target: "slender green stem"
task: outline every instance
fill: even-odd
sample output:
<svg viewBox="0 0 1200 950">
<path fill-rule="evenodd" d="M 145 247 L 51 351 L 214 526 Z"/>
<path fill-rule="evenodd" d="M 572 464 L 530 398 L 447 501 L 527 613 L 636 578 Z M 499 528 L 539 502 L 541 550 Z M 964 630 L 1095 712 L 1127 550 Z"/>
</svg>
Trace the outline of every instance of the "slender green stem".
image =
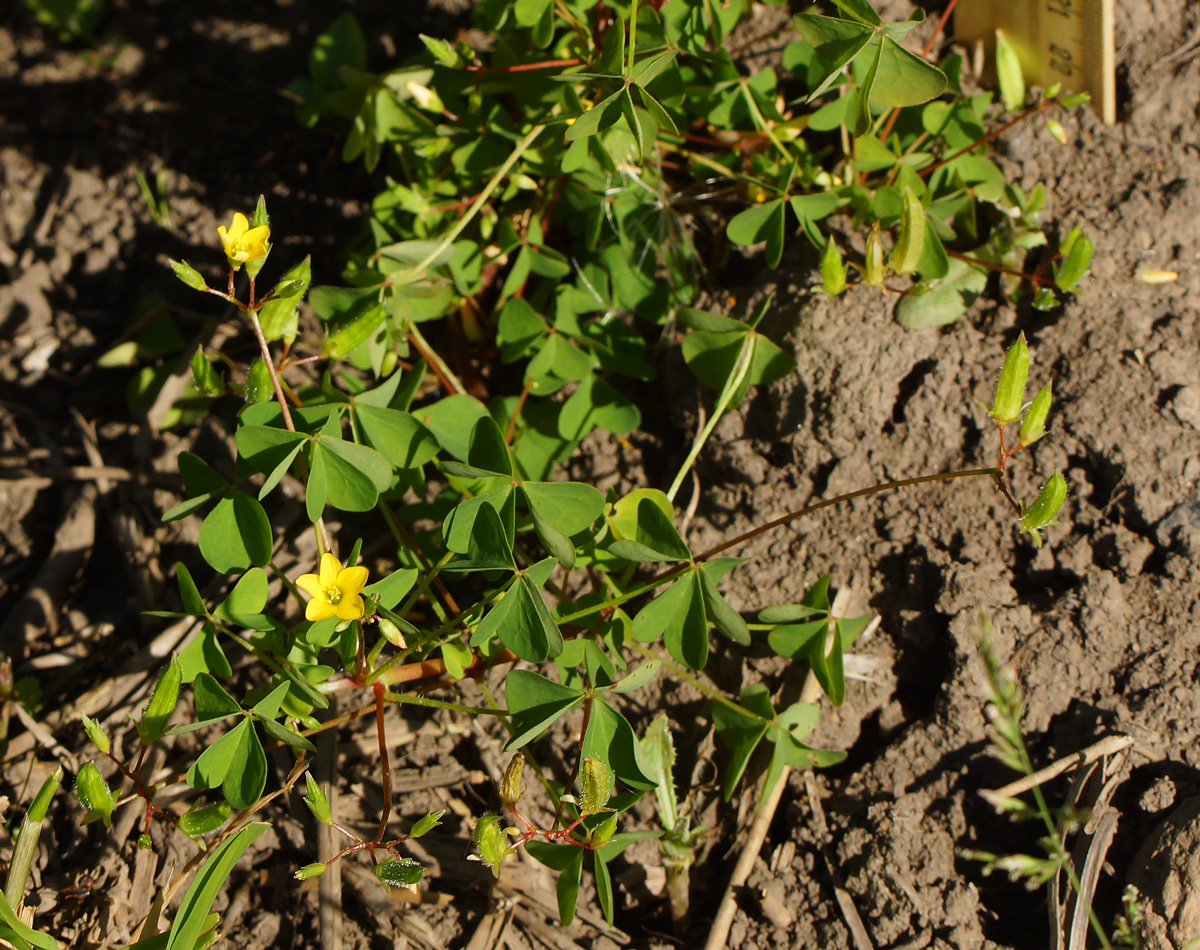
<svg viewBox="0 0 1200 950">
<path fill-rule="evenodd" d="M 628 36 L 628 57 L 627 62 L 626 77 L 632 75 L 635 60 L 636 48 L 638 4 L 638 0 L 632 0 L 630 20 L 630 26 Z"/>
<path fill-rule="evenodd" d="M 436 375 L 458 394 L 466 394 L 466 390 L 455 374 L 419 331 L 416 324 L 410 322 L 405 328 L 414 345 L 424 359 L 432 365 Z"/>
<path fill-rule="evenodd" d="M 1112 950 L 1110 941 L 1091 902 L 1084 899 L 1082 884 L 1071 860 L 1066 851 L 1065 843 L 1061 835 L 1039 785 L 1034 785 L 1032 791 L 1039 814 L 1062 858 L 1061 866 L 1066 874 L 1078 901 L 1085 904 L 1090 924 L 1100 943 L 1103 950 Z M 1035 771 L 1022 734 L 1018 734 L 1019 747 L 1026 775 L 1031 777 Z"/>
<path fill-rule="evenodd" d="M 528 133 L 522 138 L 463 215 L 442 237 L 438 244 L 418 263 L 401 274 L 401 279 L 392 278 L 393 285 L 404 282 L 403 278 L 416 278 L 445 251 L 470 223 L 483 207 L 514 165 L 542 132 L 546 126 L 540 124 L 532 127 Z"/>
<path fill-rule="evenodd" d="M 402 527 L 397 517 L 387 502 L 381 499 L 379 503 L 379 508 L 383 515 L 386 524 L 396 543 L 400 548 L 408 550 L 412 555 L 416 566 L 423 567 L 428 571 L 428 582 L 425 589 L 435 582 L 440 569 L 429 568 L 428 563 L 418 549 L 413 539 Z M 440 602 L 431 596 L 428 603 L 440 622 L 445 622 L 446 614 Z"/>
<path fill-rule="evenodd" d="M 688 564 L 682 564 L 670 571 L 632 589 L 601 602 L 581 609 L 558 619 L 560 625 L 569 624 L 609 608 L 618 606 L 638 596 L 651 592 L 671 578 L 687 569 Z"/>
<path fill-rule="evenodd" d="M 753 335 L 747 331 L 731 375 L 727 378 L 706 424 L 696 437 L 691 448 L 667 493 L 668 500 L 673 502 L 687 474 L 692 468 L 696 459 L 725 412 L 729 408 L 735 394 L 745 381 L 749 373 L 755 346 Z"/>
<path fill-rule="evenodd" d="M 777 527 L 785 526 L 793 521 L 829 507 L 859 498 L 897 489 L 929 483 L 975 477 L 994 477 L 998 470 L 995 466 L 944 473 L 935 473 L 879 484 L 830 498 L 784 515 L 708 550 L 694 558 L 698 562 L 705 561 L 737 545 L 753 539 Z"/>
<path fill-rule="evenodd" d="M 299 602 L 304 603 L 305 599 L 304 595 L 292 580 L 274 564 L 273 560 L 269 560 L 267 566 L 272 572 Z"/>
<path fill-rule="evenodd" d="M 10 906 L 16 908 L 24 895 L 33 860 L 36 854 L 38 842 L 48 808 L 61 783 L 63 771 L 59 765 L 46 778 L 32 802 L 23 819 L 16 837 L 5 886 L 5 896 Z"/>
<path fill-rule="evenodd" d="M 829 507 L 859 498 L 897 489 L 927 483 L 974 477 L 994 477 L 998 470 L 995 466 L 944 473 L 935 473 L 879 484 L 824 500 L 786 514 L 718 545 L 694 557 L 692 562 L 680 564 L 666 570 L 638 587 L 602 602 L 581 609 L 560 619 L 559 623 L 571 623 L 610 607 L 614 607 L 654 589 L 697 564 L 706 561 L 731 548 L 798 519 Z"/>
<path fill-rule="evenodd" d="M 750 90 L 746 79 L 742 78 L 739 80 L 744 99 L 754 119 L 763 133 L 780 153 L 783 159 L 789 162 L 793 160 L 793 156 L 778 138 L 759 109 Z"/>
<path fill-rule="evenodd" d="M 733 700 L 717 688 L 710 686 L 662 653 L 633 640 L 627 640 L 624 645 L 648 659 L 658 659 L 675 675 L 689 683 L 712 699 L 748 717 L 763 720 L 763 717 Z"/>
<path fill-rule="evenodd" d="M 453 552 L 447 552 L 423 577 L 404 602 L 395 612 L 404 618 L 411 610 L 420 597 L 426 594 L 430 586 L 445 566 L 454 557 Z"/>
<path fill-rule="evenodd" d="M 452 711 L 473 715 L 489 715 L 503 718 L 508 717 L 512 714 L 497 708 L 468 706 L 467 705 L 432 699 L 415 693 L 394 692 L 389 690 L 384 692 L 383 697 L 385 701 L 415 705 Z"/>
</svg>

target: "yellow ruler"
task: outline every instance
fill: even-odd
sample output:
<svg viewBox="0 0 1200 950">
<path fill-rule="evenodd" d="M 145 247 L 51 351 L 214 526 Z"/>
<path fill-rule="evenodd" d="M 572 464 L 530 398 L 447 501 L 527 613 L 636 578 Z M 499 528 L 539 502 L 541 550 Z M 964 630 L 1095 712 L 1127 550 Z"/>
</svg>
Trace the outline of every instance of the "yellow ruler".
<svg viewBox="0 0 1200 950">
<path fill-rule="evenodd" d="M 1070 92 L 1089 92 L 1094 107 L 1104 123 L 1113 124 L 1116 120 L 1113 20 L 1113 0 L 960 0 L 954 11 L 955 39 L 970 46 L 982 40 L 991 60 L 996 29 L 1001 30 L 1017 51 L 1027 83 L 1046 88 L 1057 82 Z"/>
</svg>

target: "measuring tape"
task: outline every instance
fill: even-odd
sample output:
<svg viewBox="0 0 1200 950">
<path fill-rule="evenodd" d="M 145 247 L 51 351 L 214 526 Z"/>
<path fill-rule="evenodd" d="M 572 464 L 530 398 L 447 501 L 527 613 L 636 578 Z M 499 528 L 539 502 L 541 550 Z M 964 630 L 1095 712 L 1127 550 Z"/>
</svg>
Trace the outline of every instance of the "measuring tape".
<svg viewBox="0 0 1200 950">
<path fill-rule="evenodd" d="M 1105 124 L 1116 123 L 1116 111 L 1113 22 L 1113 0 L 960 0 L 954 12 L 955 39 L 970 46 L 982 40 L 991 60 L 996 29 L 1001 30 L 1017 52 L 1027 83 L 1047 87 L 1059 82 L 1067 92 L 1089 92 L 1093 106 Z"/>
</svg>

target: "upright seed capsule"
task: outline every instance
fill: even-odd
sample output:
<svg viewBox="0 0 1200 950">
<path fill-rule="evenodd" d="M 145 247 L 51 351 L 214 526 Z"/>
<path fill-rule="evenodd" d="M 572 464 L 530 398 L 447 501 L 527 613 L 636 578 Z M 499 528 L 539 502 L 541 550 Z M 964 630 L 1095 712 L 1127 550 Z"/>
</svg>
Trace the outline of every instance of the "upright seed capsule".
<svg viewBox="0 0 1200 950">
<path fill-rule="evenodd" d="M 611 769 L 596 756 L 589 756 L 584 760 L 581 772 L 581 789 L 580 814 L 585 817 L 604 810 L 612 793 L 615 779 Z"/>
<path fill-rule="evenodd" d="M 884 255 L 878 222 L 868 234 L 865 247 L 865 259 L 863 275 L 864 281 L 872 286 L 881 287 L 884 279 Z"/>
<path fill-rule="evenodd" d="M 1017 340 L 1007 352 L 1000 376 L 993 405 L 988 415 L 999 425 L 1005 425 L 1017 421 L 1020 417 L 1030 362 L 1029 350 L 1022 331 Z"/>
<path fill-rule="evenodd" d="M 525 759 L 523 753 L 518 751 L 514 754 L 503 775 L 500 787 L 500 793 L 501 801 L 505 809 L 511 811 L 515 808 L 524 794 L 525 788 L 523 781 L 523 770 Z"/>
<path fill-rule="evenodd" d="M 1038 393 L 1034 398 L 1029 409 L 1022 422 L 1019 434 L 1019 444 L 1023 446 L 1029 446 L 1045 435 L 1046 423 L 1052 400 L 1052 383 L 1048 382 Z"/>
</svg>

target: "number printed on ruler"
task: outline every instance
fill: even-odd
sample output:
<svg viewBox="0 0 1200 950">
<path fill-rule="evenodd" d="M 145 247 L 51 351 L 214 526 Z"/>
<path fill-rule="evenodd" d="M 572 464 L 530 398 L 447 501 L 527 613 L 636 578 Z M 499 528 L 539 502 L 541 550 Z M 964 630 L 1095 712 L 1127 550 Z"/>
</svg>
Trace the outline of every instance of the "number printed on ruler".
<svg viewBox="0 0 1200 950">
<path fill-rule="evenodd" d="M 1115 74 L 1113 66 L 1113 0 L 961 0 L 955 11 L 955 38 L 968 46 L 982 40 L 988 49 L 992 48 L 996 29 L 1002 30 L 1017 52 L 1028 82 L 1045 88 L 1059 82 L 1066 91 L 1085 91 L 1091 95 L 1094 107 L 1104 121 L 1115 122 Z"/>
</svg>

